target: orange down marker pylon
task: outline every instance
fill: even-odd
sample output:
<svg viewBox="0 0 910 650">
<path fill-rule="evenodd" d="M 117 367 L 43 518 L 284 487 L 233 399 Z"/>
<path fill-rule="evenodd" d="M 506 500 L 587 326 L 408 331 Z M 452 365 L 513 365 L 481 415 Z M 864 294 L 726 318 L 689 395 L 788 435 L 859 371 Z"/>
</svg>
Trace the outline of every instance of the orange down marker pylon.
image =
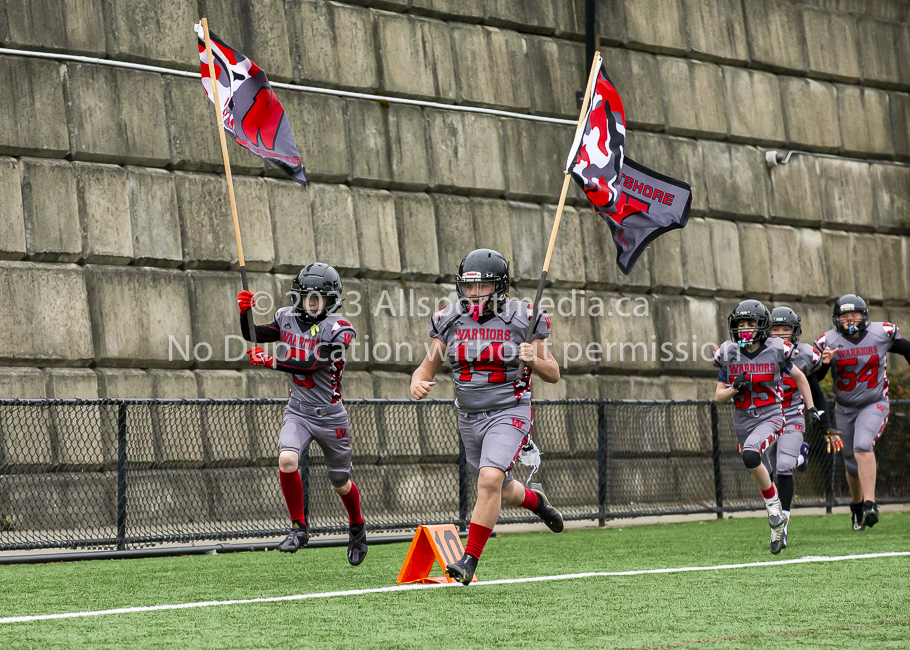
<svg viewBox="0 0 910 650">
<path fill-rule="evenodd" d="M 457 530 L 453 524 L 438 525 L 419 526 L 412 541 L 396 582 L 409 584 L 414 583 L 444 583 L 455 581 L 444 574 L 445 566 L 459 560 L 465 553 Z M 433 578 L 429 574 L 437 560 L 443 571 L 443 576 Z M 476 575 L 471 582 L 478 581 Z"/>
</svg>

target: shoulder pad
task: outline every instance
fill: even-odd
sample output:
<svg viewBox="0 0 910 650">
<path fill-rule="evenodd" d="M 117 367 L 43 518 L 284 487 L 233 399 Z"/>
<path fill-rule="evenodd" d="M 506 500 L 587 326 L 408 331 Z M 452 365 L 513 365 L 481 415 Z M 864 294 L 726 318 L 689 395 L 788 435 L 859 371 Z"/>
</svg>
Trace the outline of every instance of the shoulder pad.
<svg viewBox="0 0 910 650">
<path fill-rule="evenodd" d="M 881 324 L 882 328 L 887 336 L 891 339 L 900 338 L 900 335 L 898 326 L 892 323 L 888 322 L 882 322 Z"/>
<path fill-rule="evenodd" d="M 444 333 L 458 317 L 462 315 L 459 303 L 451 303 L 434 312 L 431 318 L 432 325 L 436 332 L 440 334 Z"/>
</svg>

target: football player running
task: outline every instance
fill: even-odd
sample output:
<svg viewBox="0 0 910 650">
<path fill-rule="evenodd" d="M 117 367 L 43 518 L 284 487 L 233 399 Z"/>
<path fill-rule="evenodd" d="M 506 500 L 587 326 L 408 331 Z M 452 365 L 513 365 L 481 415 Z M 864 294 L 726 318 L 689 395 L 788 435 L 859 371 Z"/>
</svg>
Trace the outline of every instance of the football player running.
<svg viewBox="0 0 910 650">
<path fill-rule="evenodd" d="M 779 493 L 783 513 L 788 521 L 783 530 L 782 548 L 787 548 L 789 519 L 794 492 L 793 470 L 805 471 L 807 467 L 807 457 L 809 446 L 804 440 L 805 422 L 804 414 L 805 404 L 796 382 L 789 373 L 782 377 L 784 424 L 782 435 L 771 446 L 762 459 Z M 812 345 L 799 342 L 801 334 L 801 318 L 792 308 L 780 306 L 771 310 L 771 322 L 770 337 L 787 341 L 795 347 L 792 363 L 805 375 L 809 384 L 814 403 L 819 406 L 827 403 L 815 373 L 821 368 L 821 356 Z M 826 439 L 829 452 L 841 450 L 842 444 L 837 432 L 832 428 L 829 415 L 825 410 L 820 410 L 821 427 Z"/>
<path fill-rule="evenodd" d="M 299 459 L 314 439 L 323 451 L 332 488 L 340 497 L 349 517 L 348 562 L 355 566 L 362 563 L 367 553 L 366 528 L 361 510 L 359 489 L 351 480 L 352 456 L 347 413 L 342 401 L 342 377 L 346 363 L 345 352 L 356 336 L 353 325 L 335 312 L 342 305 L 340 276 L 332 266 L 318 262 L 304 266 L 292 283 L 294 305 L 278 309 L 271 324 L 255 327 L 257 342 L 282 342 L 285 353 L 273 359 L 260 346 L 248 350 L 251 364 L 289 373 L 290 395 L 278 441 L 278 460 L 280 484 L 292 522 L 291 529 L 279 546 L 280 551 L 294 553 L 309 542 L 309 527 L 304 517 L 302 480 L 298 468 Z M 238 296 L 242 334 L 247 340 L 251 338 L 245 314 L 255 304 L 252 292 L 242 291 Z"/>
<path fill-rule="evenodd" d="M 430 325 L 431 344 L 425 359 L 413 374 L 410 387 L 412 397 L 417 400 L 427 397 L 435 383 L 434 379 L 447 355 L 452 367 L 456 389 L 459 431 L 465 449 L 468 466 L 477 478 L 477 499 L 471 518 L 465 553 L 462 558 L 446 567 L 446 575 L 466 586 L 472 581 L 479 559 L 503 506 L 517 506 L 533 511 L 554 533 L 563 531 L 563 518 L 540 491 L 528 489 L 512 477 L 512 468 L 521 449 L 530 436 L 533 419 L 531 405 L 531 376 L 533 372 L 548 383 L 557 383 L 560 377 L 559 367 L 546 345 L 545 339 L 550 335 L 550 321 L 545 311 L 539 311 L 531 339 L 524 340 L 533 313 L 530 305 L 509 298 L 509 264 L 501 254 L 491 249 L 478 249 L 468 254 L 460 264 L 455 280 L 459 301 L 433 313 Z M 519 376 L 520 361 L 527 365 Z"/>
<path fill-rule="evenodd" d="M 852 527 L 857 531 L 874 526 L 879 520 L 879 511 L 875 499 L 876 465 L 874 446 L 886 426 L 890 408 L 888 395 L 887 352 L 900 353 L 910 362 L 910 342 L 902 338 L 896 325 L 885 322 L 869 322 L 867 304 L 856 294 L 848 294 L 838 298 L 833 311 L 834 329 L 828 331 L 816 340 L 815 347 L 820 352 L 823 365 L 820 374 L 823 379 L 829 369 L 833 372 L 836 420 L 843 442 L 843 454 L 851 500 Z"/>
<path fill-rule="evenodd" d="M 725 403 L 733 398 L 735 403 L 734 425 L 742 460 L 756 482 L 765 501 L 771 532 L 770 551 L 777 555 L 783 547 L 783 534 L 787 522 L 778 493 L 762 460 L 762 455 L 774 441 L 779 438 L 784 426 L 782 379 L 783 373 L 789 372 L 795 381 L 807 407 L 806 413 L 816 423 L 820 418 L 814 404 L 806 376 L 792 362 L 796 352 L 795 346 L 780 338 L 768 338 L 771 326 L 771 315 L 765 306 L 757 300 L 745 300 L 738 304 L 727 320 L 731 339 L 725 342 L 714 352 L 714 364 L 719 370 L 715 396 L 718 403 Z"/>
</svg>

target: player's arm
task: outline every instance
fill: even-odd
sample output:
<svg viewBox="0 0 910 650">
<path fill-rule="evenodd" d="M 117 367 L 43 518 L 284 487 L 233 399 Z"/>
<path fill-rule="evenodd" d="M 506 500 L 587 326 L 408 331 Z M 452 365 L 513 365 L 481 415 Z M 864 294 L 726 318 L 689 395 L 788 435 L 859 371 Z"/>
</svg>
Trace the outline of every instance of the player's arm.
<svg viewBox="0 0 910 650">
<path fill-rule="evenodd" d="M 890 346 L 889 352 L 900 354 L 910 363 L 910 339 L 900 338 L 893 341 Z"/>
<path fill-rule="evenodd" d="M 726 370 L 722 368 L 718 373 L 716 390 L 715 391 L 715 399 L 720 404 L 730 401 L 743 387 L 749 383 L 749 378 L 745 373 L 735 376 L 732 382 L 728 383 L 728 374 Z"/>
<path fill-rule="evenodd" d="M 416 400 L 424 399 L 435 384 L 433 380 L 442 367 L 446 348 L 442 341 L 437 338 L 433 338 L 425 359 L 415 371 L 412 376 L 410 387 L 411 396 Z"/>
<path fill-rule="evenodd" d="M 821 416 L 814 404 L 812 393 L 806 375 L 797 367 L 790 364 L 786 370 L 794 380 L 805 403 L 806 407 L 806 416 L 807 422 L 811 422 L 820 425 L 821 420 Z"/>
<path fill-rule="evenodd" d="M 265 353 L 261 347 L 256 347 L 247 351 L 252 365 L 256 365 L 294 374 L 310 374 L 321 368 L 325 368 L 340 359 L 344 358 L 345 346 L 340 343 L 322 343 L 315 347 L 313 355 L 305 359 L 271 357 Z"/>
<path fill-rule="evenodd" d="M 242 335 L 245 340 L 251 341 L 250 331 L 247 316 L 247 311 L 255 305 L 252 292 L 248 291 L 241 291 L 238 295 L 237 301 L 240 314 L 240 322 Z M 255 330 L 257 343 L 262 343 L 275 342 L 280 340 L 280 329 L 274 321 L 266 326 L 255 326 Z"/>
<path fill-rule="evenodd" d="M 558 363 L 552 355 L 547 345 L 545 339 L 539 338 L 530 343 L 521 343 L 519 347 L 519 359 L 524 362 L 544 381 L 548 383 L 557 383 L 560 378 L 560 371 Z"/>
</svg>

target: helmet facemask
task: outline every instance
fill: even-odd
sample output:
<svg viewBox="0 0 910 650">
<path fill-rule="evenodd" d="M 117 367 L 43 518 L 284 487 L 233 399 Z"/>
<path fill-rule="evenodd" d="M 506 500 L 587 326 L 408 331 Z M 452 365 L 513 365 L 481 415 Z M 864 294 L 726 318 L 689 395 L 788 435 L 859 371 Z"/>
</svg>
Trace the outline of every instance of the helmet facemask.
<svg viewBox="0 0 910 650">
<path fill-rule="evenodd" d="M 745 348 L 752 344 L 761 342 L 760 335 L 760 330 L 756 321 L 751 319 L 735 321 L 732 325 L 730 330 L 732 340 L 741 348 Z"/>
<path fill-rule="evenodd" d="M 797 345 L 802 334 L 801 325 L 801 320 L 798 314 L 790 308 L 785 306 L 780 306 L 772 310 L 771 315 L 771 327 L 770 336 L 786 340 L 793 345 Z M 779 331 L 775 334 L 774 329 L 784 327 L 791 329 L 789 333 L 784 333 Z"/>
<path fill-rule="evenodd" d="M 866 303 L 860 296 L 853 294 L 847 294 L 838 299 L 834 307 L 833 320 L 836 331 L 844 335 L 851 336 L 867 329 L 869 321 L 868 316 L 868 308 Z M 847 323 L 841 322 L 841 317 L 851 314 L 856 314 L 859 318 L 849 318 Z"/>
<path fill-rule="evenodd" d="M 455 277 L 456 291 L 461 305 L 476 323 L 486 313 L 496 313 L 502 303 L 508 300 L 509 276 L 509 264 L 501 254 L 491 249 L 478 249 L 468 254 L 462 261 Z"/>
<path fill-rule="evenodd" d="M 836 324 L 836 329 L 841 333 L 850 336 L 854 335 L 863 330 L 867 324 L 867 320 L 862 313 L 863 312 L 844 312 L 835 318 Z M 859 318 L 848 318 L 846 324 L 840 317 L 853 315 L 854 313 Z"/>
<path fill-rule="evenodd" d="M 488 311 L 492 313 L 496 308 L 499 297 L 496 284 L 489 279 L 483 280 L 481 272 L 467 272 L 462 275 L 460 280 L 456 281 L 456 289 L 461 303 L 475 322 L 479 321 L 480 317 Z"/>
<path fill-rule="evenodd" d="M 330 266 L 320 263 L 315 263 L 304 267 L 292 283 L 292 305 L 296 317 L 303 323 L 307 325 L 312 325 L 320 322 L 340 308 L 343 302 L 341 291 L 341 282 L 337 272 Z M 322 308 L 314 309 L 308 308 L 308 304 L 314 296 L 322 299 Z"/>
</svg>

